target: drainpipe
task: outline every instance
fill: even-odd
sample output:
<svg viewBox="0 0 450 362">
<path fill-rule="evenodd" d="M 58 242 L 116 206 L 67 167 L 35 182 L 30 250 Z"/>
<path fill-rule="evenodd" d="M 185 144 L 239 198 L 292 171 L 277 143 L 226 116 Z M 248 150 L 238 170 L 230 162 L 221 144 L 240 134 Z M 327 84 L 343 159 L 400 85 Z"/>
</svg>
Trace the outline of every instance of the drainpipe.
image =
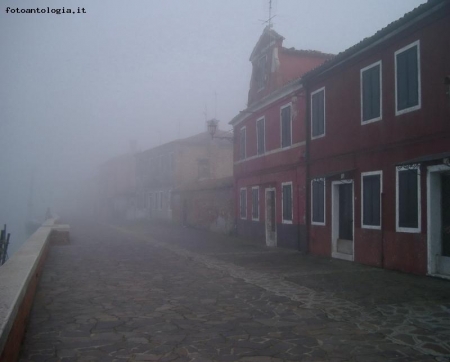
<svg viewBox="0 0 450 362">
<path fill-rule="evenodd" d="M 306 251 L 309 252 L 310 246 L 310 219 L 311 217 L 310 212 L 311 208 L 310 201 L 311 200 L 310 193 L 310 121 L 310 104 L 309 100 L 310 96 L 309 87 L 307 82 L 303 82 L 304 91 L 305 97 L 305 104 L 306 108 L 305 115 L 305 134 L 306 140 L 304 161 L 306 165 L 305 170 L 305 196 L 306 194 L 305 225 Z"/>
<path fill-rule="evenodd" d="M 381 231 L 380 229 L 381 237 L 381 248 L 380 263 L 382 268 L 384 269 L 385 265 L 384 255 L 385 251 L 384 234 L 384 227 L 385 221 L 384 223 L 385 216 L 385 212 L 384 208 L 385 202 L 385 194 L 383 191 L 381 194 L 381 208 L 380 206 L 381 212 L 381 221 L 380 219 L 381 225 Z"/>
</svg>

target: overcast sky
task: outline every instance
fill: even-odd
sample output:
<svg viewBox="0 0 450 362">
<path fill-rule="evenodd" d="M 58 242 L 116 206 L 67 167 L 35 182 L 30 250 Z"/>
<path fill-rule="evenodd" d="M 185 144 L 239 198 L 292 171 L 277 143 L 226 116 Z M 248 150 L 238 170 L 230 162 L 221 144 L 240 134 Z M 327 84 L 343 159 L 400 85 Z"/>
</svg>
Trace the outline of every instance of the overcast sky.
<svg viewBox="0 0 450 362">
<path fill-rule="evenodd" d="M 251 71 L 249 56 L 264 27 L 262 20 L 268 17 L 268 0 L 20 0 L 1 0 L 0 21 L 0 223 L 10 222 L 26 208 L 31 173 L 34 168 L 37 204 L 50 204 L 55 191 L 72 181 L 87 177 L 95 170 L 95 166 L 109 157 L 128 151 L 130 140 L 136 140 L 141 150 L 181 137 L 185 137 L 205 130 L 205 105 L 210 118 L 216 115 L 221 121 L 222 128 L 228 128 L 228 123 L 246 104 Z M 300 49 L 314 49 L 329 53 L 338 53 L 367 37 L 425 1 L 414 0 L 273 0 L 274 29 L 285 37 L 284 46 Z M 6 14 L 7 6 L 14 8 L 84 8 L 87 14 Z M 217 91 L 217 108 L 214 102 Z"/>
</svg>

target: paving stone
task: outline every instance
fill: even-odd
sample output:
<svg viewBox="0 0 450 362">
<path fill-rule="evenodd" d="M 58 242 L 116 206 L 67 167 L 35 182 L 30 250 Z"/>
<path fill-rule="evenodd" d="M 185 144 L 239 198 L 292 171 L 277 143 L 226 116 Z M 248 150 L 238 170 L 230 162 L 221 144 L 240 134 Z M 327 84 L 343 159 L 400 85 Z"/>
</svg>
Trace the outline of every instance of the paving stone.
<svg viewBox="0 0 450 362">
<path fill-rule="evenodd" d="M 151 224 L 137 224 L 118 228 L 75 221 L 72 226 L 72 244 L 64 248 L 51 248 L 39 285 L 19 361 L 140 361 L 224 361 L 264 362 L 299 361 L 396 361 L 442 361 L 450 359 L 450 347 L 447 343 L 450 332 L 450 284 L 445 281 L 400 274 L 341 261 L 302 255 L 296 252 L 246 244 L 236 239 L 195 230 Z"/>
</svg>

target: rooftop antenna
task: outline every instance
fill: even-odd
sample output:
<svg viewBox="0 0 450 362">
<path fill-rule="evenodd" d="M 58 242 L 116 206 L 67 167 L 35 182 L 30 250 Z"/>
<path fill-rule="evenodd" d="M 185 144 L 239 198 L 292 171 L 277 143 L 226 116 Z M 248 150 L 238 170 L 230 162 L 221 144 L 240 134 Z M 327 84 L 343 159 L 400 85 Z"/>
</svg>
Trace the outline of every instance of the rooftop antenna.
<svg viewBox="0 0 450 362">
<path fill-rule="evenodd" d="M 272 23 L 271 21 L 272 17 L 271 13 L 272 15 L 272 0 L 269 0 L 269 14 L 268 25 L 270 29 L 272 27 Z"/>
<path fill-rule="evenodd" d="M 269 29 L 272 28 L 273 24 L 272 23 L 272 19 L 277 15 L 273 15 L 272 17 L 272 0 L 269 0 L 269 16 L 267 20 L 258 20 L 260 21 L 264 24 L 267 24 L 267 26 Z"/>
</svg>

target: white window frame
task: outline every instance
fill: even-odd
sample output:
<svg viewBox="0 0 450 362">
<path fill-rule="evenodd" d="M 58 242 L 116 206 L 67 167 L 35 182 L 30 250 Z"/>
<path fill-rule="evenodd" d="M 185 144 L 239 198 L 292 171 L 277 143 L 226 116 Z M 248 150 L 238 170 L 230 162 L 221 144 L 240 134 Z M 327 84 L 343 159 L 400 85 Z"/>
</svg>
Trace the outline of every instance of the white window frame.
<svg viewBox="0 0 450 362">
<path fill-rule="evenodd" d="M 252 221 L 259 221 L 260 215 L 260 197 L 259 186 L 254 186 L 250 189 L 252 190 L 251 196 L 252 194 L 251 200 L 252 198 L 252 210 L 251 214 L 252 218 Z M 257 204 L 258 217 L 256 218 L 253 217 L 253 190 L 257 190 L 258 194 L 258 206 Z"/>
<path fill-rule="evenodd" d="M 361 228 L 381 230 L 382 224 L 382 205 L 383 205 L 382 201 L 383 185 L 383 174 L 382 169 L 378 171 L 362 172 L 361 175 Z M 363 216 L 364 208 L 364 187 L 363 178 L 366 176 L 372 176 L 375 175 L 379 175 L 380 177 L 380 225 L 378 226 L 370 225 L 366 225 L 362 222 L 364 222 Z"/>
<path fill-rule="evenodd" d="M 292 146 L 292 117 L 292 102 L 290 102 L 280 107 L 280 149 L 286 149 Z M 282 113 L 283 109 L 288 108 L 286 107 L 290 107 L 290 145 L 286 146 L 283 146 L 282 141 L 283 132 Z"/>
<path fill-rule="evenodd" d="M 245 160 L 247 157 L 247 153 L 246 148 L 247 144 L 246 143 L 246 126 L 244 126 L 240 128 L 239 135 L 239 160 Z M 244 131 L 244 155 L 245 156 L 241 157 L 241 139 L 242 131 Z"/>
<path fill-rule="evenodd" d="M 294 195 L 293 182 L 292 181 L 288 182 L 281 183 L 281 200 L 282 206 L 281 204 L 282 223 L 285 224 L 292 224 L 294 219 L 294 209 L 293 205 L 294 199 Z M 291 190 L 291 212 L 292 220 L 285 220 L 284 217 L 284 186 L 290 186 Z"/>
<path fill-rule="evenodd" d="M 248 200 L 247 189 L 246 187 L 245 187 L 241 187 L 239 193 L 239 213 L 240 219 L 245 220 L 247 219 Z M 245 191 L 245 201 L 246 199 L 245 215 L 243 216 L 241 215 L 242 205 L 242 191 Z"/>
<path fill-rule="evenodd" d="M 360 97 L 361 119 L 361 125 L 365 125 L 371 123 L 382 120 L 383 109 L 382 108 L 382 73 L 382 61 L 380 60 L 360 70 Z M 379 76 L 380 94 L 380 116 L 375 118 L 374 118 L 364 121 L 363 106 L 363 73 L 366 71 L 371 70 L 369 69 L 373 68 L 377 66 L 381 67 L 380 68 Z"/>
<path fill-rule="evenodd" d="M 260 155 L 264 155 L 266 151 L 266 141 L 265 122 L 265 116 L 262 116 L 256 120 L 256 136 L 257 140 L 256 149 L 256 155 Z M 264 148 L 262 153 L 260 154 L 258 152 L 259 140 L 258 123 L 261 122 L 263 123 L 264 137 Z"/>
<path fill-rule="evenodd" d="M 415 233 L 421 233 L 421 179 L 420 164 L 416 165 L 412 165 L 415 166 L 410 169 L 417 169 L 418 187 L 417 186 L 418 198 L 418 227 L 416 228 L 412 228 L 400 227 L 399 224 L 399 171 L 406 171 L 400 167 L 396 167 L 396 232 Z"/>
<path fill-rule="evenodd" d="M 321 88 L 320 88 L 310 94 L 310 116 L 311 136 L 311 140 L 318 139 L 326 136 L 326 93 L 325 86 Z M 317 136 L 313 136 L 313 110 L 312 106 L 313 102 L 313 96 L 322 91 L 323 91 L 324 95 L 324 130 L 323 134 Z"/>
<path fill-rule="evenodd" d="M 310 209 L 311 215 L 311 225 L 324 226 L 326 225 L 326 179 L 322 177 L 312 179 L 310 183 L 311 197 L 311 211 Z M 313 182 L 318 180 L 322 180 L 323 181 L 324 195 L 324 199 L 323 203 L 324 203 L 323 207 L 324 213 L 324 221 L 322 222 L 313 221 L 313 207 L 314 205 L 313 200 Z"/>
<path fill-rule="evenodd" d="M 420 52 L 420 40 L 418 40 L 398 50 L 394 53 L 395 69 L 395 112 L 396 116 L 411 112 L 417 110 L 421 108 L 421 75 Z M 417 72 L 418 80 L 418 105 L 401 110 L 398 109 L 398 99 L 397 94 L 398 90 L 397 79 L 397 55 L 415 46 L 417 47 L 417 60 L 418 74 Z"/>
</svg>

